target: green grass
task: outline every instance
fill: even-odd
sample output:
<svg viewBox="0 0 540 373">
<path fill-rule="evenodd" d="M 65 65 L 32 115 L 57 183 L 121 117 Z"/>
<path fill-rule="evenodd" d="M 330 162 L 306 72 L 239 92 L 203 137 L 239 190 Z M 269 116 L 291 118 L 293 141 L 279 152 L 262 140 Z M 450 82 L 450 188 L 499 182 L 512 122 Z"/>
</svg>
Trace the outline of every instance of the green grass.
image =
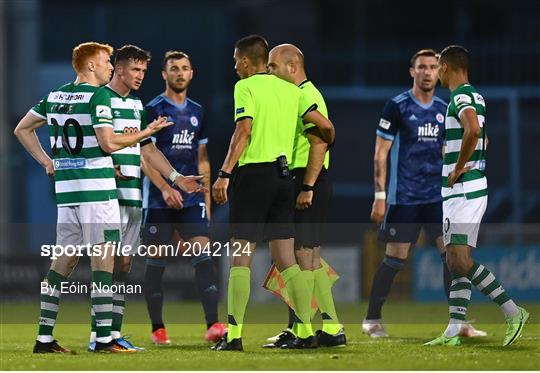
<svg viewBox="0 0 540 373">
<path fill-rule="evenodd" d="M 281 304 L 261 305 L 249 305 L 244 332 L 244 352 L 213 352 L 202 338 L 205 327 L 200 324 L 202 312 L 199 304 L 170 302 L 165 305 L 165 319 L 173 344 L 168 347 L 155 347 L 149 343 L 149 328 L 144 303 L 129 303 L 123 331 L 131 336 L 131 340 L 148 350 L 134 355 L 108 355 L 87 353 L 89 308 L 87 303 L 65 301 L 62 306 L 55 336 L 66 347 L 77 350 L 77 355 L 35 355 L 31 353 L 36 331 L 35 321 L 39 312 L 37 303 L 2 303 L 0 331 L 0 369 L 5 370 L 399 370 L 531 370 L 540 367 L 540 327 L 536 318 L 540 313 L 540 304 L 524 304 L 532 315 L 522 338 L 506 349 L 501 346 L 504 330 L 503 318 L 498 308 L 489 303 L 475 304 L 470 308 L 470 317 L 477 320 L 476 326 L 488 332 L 489 337 L 465 341 L 461 347 L 423 347 L 423 343 L 440 334 L 444 329 L 447 316 L 445 304 L 417 304 L 405 302 L 389 302 L 384 311 L 390 338 L 383 340 L 372 340 L 361 334 L 360 324 L 366 305 L 339 305 L 338 310 L 346 327 L 348 346 L 344 348 L 307 351 L 286 351 L 262 349 L 265 338 L 278 332 L 283 326 L 281 322 L 286 318 L 286 311 Z"/>
</svg>

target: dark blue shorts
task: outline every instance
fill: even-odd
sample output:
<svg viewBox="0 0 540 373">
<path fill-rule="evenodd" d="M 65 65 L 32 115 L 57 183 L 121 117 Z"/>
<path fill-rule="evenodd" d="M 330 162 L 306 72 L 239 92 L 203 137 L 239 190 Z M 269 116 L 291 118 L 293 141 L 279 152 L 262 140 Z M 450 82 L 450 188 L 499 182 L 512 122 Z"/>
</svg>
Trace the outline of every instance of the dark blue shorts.
<svg viewBox="0 0 540 373">
<path fill-rule="evenodd" d="M 416 243 L 419 236 L 420 230 L 423 227 L 426 233 L 429 243 L 435 243 L 436 238 L 442 235 L 442 201 L 436 203 L 413 205 L 388 205 L 385 219 L 380 228 L 379 235 L 379 240 L 385 242 Z"/>
<path fill-rule="evenodd" d="M 193 206 L 181 209 L 145 209 L 144 214 L 144 224 L 142 238 L 145 245 L 153 244 L 157 245 L 170 243 L 175 229 L 183 240 L 187 241 L 193 237 L 202 236 L 209 237 L 209 224 L 204 205 L 200 206 Z"/>
</svg>

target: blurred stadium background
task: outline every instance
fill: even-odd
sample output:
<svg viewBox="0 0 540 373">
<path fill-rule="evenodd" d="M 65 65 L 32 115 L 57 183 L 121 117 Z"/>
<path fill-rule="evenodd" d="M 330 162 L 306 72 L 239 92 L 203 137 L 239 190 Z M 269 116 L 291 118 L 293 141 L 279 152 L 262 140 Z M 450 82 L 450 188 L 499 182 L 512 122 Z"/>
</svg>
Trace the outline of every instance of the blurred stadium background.
<svg viewBox="0 0 540 373">
<path fill-rule="evenodd" d="M 498 1 L 486 0 L 460 0 L 422 5 L 414 2 L 381 1 L 239 0 L 225 2 L 205 0 L 163 1 L 0 0 L 0 148 L 1 300 L 37 300 L 37 285 L 48 267 L 48 259 L 39 257 L 39 245 L 54 243 L 56 213 L 52 183 L 16 141 L 12 131 L 20 118 L 47 92 L 74 77 L 70 63 L 72 46 L 91 40 L 109 43 L 117 48 L 129 42 L 151 51 L 153 58 L 139 96 L 146 102 L 165 88 L 160 75 L 162 54 L 169 49 L 183 50 L 191 56 L 196 74 L 187 95 L 205 106 L 210 130 L 209 149 L 214 178 L 224 157 L 233 128 L 233 86 L 237 79 L 233 66 L 233 43 L 242 36 L 256 32 L 266 37 L 271 46 L 290 41 L 303 49 L 309 78 L 322 89 L 339 136 L 330 160 L 334 190 L 324 255 L 342 276 L 335 288 L 336 298 L 343 302 L 355 302 L 366 297 L 373 272 L 384 252 L 376 240 L 376 227 L 368 222 L 373 193 L 372 178 L 375 129 L 385 101 L 412 86 L 408 71 L 409 57 L 420 48 L 440 49 L 455 42 L 469 48 L 472 58 L 471 81 L 487 100 L 487 127 L 490 139 L 487 172 L 490 191 L 489 204 L 479 241 L 478 258 L 491 267 L 517 300 L 540 301 L 540 160 L 538 149 L 540 139 L 540 2 L 533 0 Z M 443 300 L 440 261 L 434 248 L 417 249 L 395 287 L 391 297 L 422 301 Z M 167 299 L 193 300 L 196 293 L 189 260 L 173 260 L 166 272 Z M 268 252 L 258 250 L 254 282 L 261 284 L 269 263 Z M 213 207 L 216 227 L 226 222 L 227 209 Z M 74 274 L 76 280 L 89 281 L 88 265 L 81 264 Z M 142 281 L 142 259 L 137 259 L 132 272 L 134 283 Z M 253 299 L 264 303 L 272 297 L 261 289 L 252 292 Z M 436 94 L 447 100 L 449 92 L 438 87 Z M 226 258 L 216 258 L 223 270 L 228 264 Z M 47 131 L 41 130 L 42 144 L 48 144 Z M 223 239 L 220 229 L 216 229 L 216 239 Z"/>
</svg>

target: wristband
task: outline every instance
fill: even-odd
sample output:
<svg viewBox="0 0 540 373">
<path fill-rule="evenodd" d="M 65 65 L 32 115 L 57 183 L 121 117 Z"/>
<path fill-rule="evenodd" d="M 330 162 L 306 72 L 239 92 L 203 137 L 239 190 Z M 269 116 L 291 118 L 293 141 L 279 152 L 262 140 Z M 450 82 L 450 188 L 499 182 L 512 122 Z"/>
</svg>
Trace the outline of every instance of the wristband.
<svg viewBox="0 0 540 373">
<path fill-rule="evenodd" d="M 169 176 L 169 180 L 173 183 L 174 183 L 177 177 L 182 176 L 183 176 L 183 175 L 179 173 L 175 170 L 173 170 Z"/>
<path fill-rule="evenodd" d="M 220 169 L 218 172 L 218 177 L 221 178 L 230 179 L 232 175 L 229 173 Z"/>
<path fill-rule="evenodd" d="M 374 199 L 377 200 L 386 200 L 386 192 L 382 191 L 380 192 L 375 192 Z"/>
<path fill-rule="evenodd" d="M 310 185 L 304 184 L 302 186 L 302 191 L 309 192 L 309 191 L 313 191 L 314 187 Z"/>
</svg>

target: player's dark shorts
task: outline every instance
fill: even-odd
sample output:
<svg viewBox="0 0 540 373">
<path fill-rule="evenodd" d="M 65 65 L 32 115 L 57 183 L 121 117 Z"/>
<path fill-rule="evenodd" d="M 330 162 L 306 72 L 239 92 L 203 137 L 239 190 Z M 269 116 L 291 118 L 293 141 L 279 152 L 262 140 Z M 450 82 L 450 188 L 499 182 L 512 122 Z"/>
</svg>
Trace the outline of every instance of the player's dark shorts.
<svg viewBox="0 0 540 373">
<path fill-rule="evenodd" d="M 230 203 L 230 219 L 233 238 L 256 242 L 261 240 L 284 239 L 292 238 L 294 234 L 293 218 L 294 214 L 294 190 L 292 177 L 280 177 L 279 167 L 277 162 L 257 163 L 245 165 L 238 168 L 232 182 L 232 195 Z"/>
<path fill-rule="evenodd" d="M 436 238 L 442 235 L 442 202 L 414 205 L 388 205 L 385 219 L 379 232 L 379 240 L 386 242 L 416 243 L 419 236 L 420 230 L 423 227 L 426 233 L 429 243 L 435 243 Z"/>
<path fill-rule="evenodd" d="M 198 236 L 209 237 L 209 222 L 203 205 L 201 206 L 193 206 L 180 209 L 145 209 L 144 224 L 142 237 L 144 245 L 161 245 L 170 243 L 175 229 L 184 241 Z"/>
<path fill-rule="evenodd" d="M 295 248 L 299 249 L 300 247 L 310 248 L 319 247 L 321 244 L 321 234 L 332 193 L 332 187 L 327 170 L 323 167 L 315 184 L 314 183 L 312 205 L 308 208 L 304 210 L 299 210 L 295 209 L 294 219 L 295 225 Z M 295 187 L 295 202 L 298 195 L 301 191 L 306 168 L 298 168 L 293 170 L 294 183 Z"/>
</svg>

